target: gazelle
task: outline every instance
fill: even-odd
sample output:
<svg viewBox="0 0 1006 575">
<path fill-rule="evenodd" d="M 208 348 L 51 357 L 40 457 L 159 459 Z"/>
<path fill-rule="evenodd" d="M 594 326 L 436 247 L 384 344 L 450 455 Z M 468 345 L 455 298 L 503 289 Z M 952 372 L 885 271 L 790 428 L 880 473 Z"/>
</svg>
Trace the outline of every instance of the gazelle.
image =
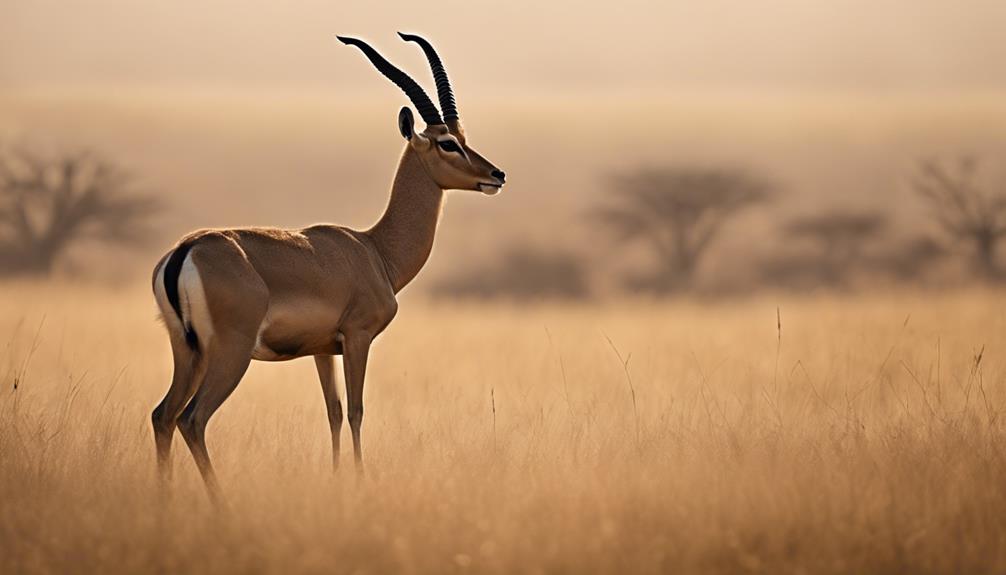
<svg viewBox="0 0 1006 575">
<path fill-rule="evenodd" d="M 213 229 L 197 231 L 183 238 L 155 267 L 152 286 L 171 341 L 175 372 L 168 392 L 152 414 L 159 470 L 164 478 L 171 477 L 170 448 L 176 425 L 187 443 L 211 495 L 219 497 L 219 488 L 205 443 L 205 428 L 212 415 L 235 389 L 252 360 L 282 361 L 310 355 L 314 357 L 326 405 L 332 440 L 333 464 L 338 467 L 343 410 L 336 386 L 334 355 L 343 355 L 348 411 L 357 470 L 362 471 L 361 431 L 365 374 L 371 344 L 397 314 L 396 294 L 416 276 L 431 253 L 445 190 L 457 189 L 496 194 L 504 184 L 505 174 L 468 145 L 445 69 L 432 46 L 421 37 L 399 33 L 403 40 L 415 42 L 422 48 L 433 71 L 443 117 L 420 86 L 361 39 L 338 37 L 342 43 L 359 48 L 379 71 L 405 92 L 427 125 L 423 131 L 416 131 L 412 111 L 404 106 L 398 114 L 398 128 L 407 142 L 399 161 L 386 210 L 378 222 L 365 232 L 323 223 L 298 230 L 266 228 Z"/>
</svg>

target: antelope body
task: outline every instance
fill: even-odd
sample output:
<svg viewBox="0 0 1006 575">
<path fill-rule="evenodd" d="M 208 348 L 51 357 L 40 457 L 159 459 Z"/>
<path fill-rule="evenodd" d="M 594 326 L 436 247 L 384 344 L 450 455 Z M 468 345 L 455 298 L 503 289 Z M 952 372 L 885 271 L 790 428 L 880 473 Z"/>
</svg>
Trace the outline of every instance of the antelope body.
<svg viewBox="0 0 1006 575">
<path fill-rule="evenodd" d="M 397 312 L 396 294 L 416 276 L 431 253 L 445 189 L 462 189 L 494 194 L 502 187 L 505 175 L 468 145 L 445 70 L 432 46 L 420 37 L 401 34 L 402 39 L 418 43 L 428 57 L 436 81 L 443 118 L 419 85 L 361 40 L 340 37 L 341 42 L 360 48 L 378 70 L 405 91 L 428 126 L 418 133 L 409 107 L 399 113 L 399 130 L 407 142 L 394 178 L 388 205 L 381 219 L 367 231 L 356 231 L 333 225 L 315 225 L 304 229 L 246 228 L 197 231 L 185 237 L 154 267 L 153 290 L 170 336 L 175 372 L 169 390 L 152 415 L 159 469 L 163 478 L 171 476 L 170 449 L 174 430 L 177 426 L 192 453 L 212 497 L 219 498 L 220 491 L 205 444 L 205 429 L 210 418 L 240 382 L 251 360 L 280 361 L 314 355 L 326 404 L 332 437 L 334 466 L 338 466 L 343 410 L 336 387 L 334 355 L 343 355 L 348 411 L 357 469 L 362 471 L 361 431 L 365 372 L 371 343 L 389 324 Z"/>
</svg>

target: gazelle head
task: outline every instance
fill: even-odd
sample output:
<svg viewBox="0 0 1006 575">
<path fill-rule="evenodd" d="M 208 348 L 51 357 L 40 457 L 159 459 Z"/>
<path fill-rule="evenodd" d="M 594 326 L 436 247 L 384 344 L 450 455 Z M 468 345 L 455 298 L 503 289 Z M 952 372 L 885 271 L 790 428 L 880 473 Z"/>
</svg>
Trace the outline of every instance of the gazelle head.
<svg viewBox="0 0 1006 575">
<path fill-rule="evenodd" d="M 422 48 L 432 68 L 443 116 L 424 91 L 413 79 L 385 59 L 369 45 L 359 39 L 337 36 L 345 44 L 358 47 L 381 73 L 403 90 L 415 106 L 426 125 L 425 130 L 417 131 L 411 109 L 403 106 L 398 116 L 399 131 L 420 159 L 429 175 L 441 189 L 452 189 L 480 191 L 488 195 L 496 194 L 504 185 L 505 173 L 470 147 L 460 121 L 453 93 L 443 64 L 431 44 L 419 36 L 398 33 L 403 40 L 415 42 Z"/>
</svg>

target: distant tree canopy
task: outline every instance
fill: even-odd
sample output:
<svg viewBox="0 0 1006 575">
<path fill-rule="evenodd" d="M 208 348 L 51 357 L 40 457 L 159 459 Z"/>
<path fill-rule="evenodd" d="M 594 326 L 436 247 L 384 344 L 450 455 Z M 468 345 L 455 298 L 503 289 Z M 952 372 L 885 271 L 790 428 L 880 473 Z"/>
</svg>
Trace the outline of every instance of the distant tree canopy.
<svg viewBox="0 0 1006 575">
<path fill-rule="evenodd" d="M 506 251 L 499 260 L 487 267 L 477 267 L 454 275 L 434 286 L 433 291 L 434 296 L 480 299 L 502 298 L 517 300 L 553 299 L 582 299 L 590 296 L 590 288 L 586 270 L 581 261 L 573 255 L 555 251 L 544 253 L 537 249 L 515 245 Z"/>
<path fill-rule="evenodd" d="M 149 220 L 160 205 L 154 198 L 136 192 L 131 178 L 123 171 L 89 153 L 84 153 L 51 158 L 41 158 L 27 151 L 0 151 L 0 276 L 48 275 L 76 242 L 93 241 L 128 245 L 144 238 Z"/>
<path fill-rule="evenodd" d="M 859 210 L 839 210 L 825 212 L 798 217 L 784 226 L 783 231 L 788 240 L 809 243 L 812 251 L 807 257 L 778 261 L 766 271 L 777 276 L 784 283 L 794 280 L 798 283 L 814 285 L 818 284 L 842 286 L 847 285 L 856 273 L 867 267 L 867 248 L 886 233 L 889 222 L 887 216 L 879 212 Z"/>
<path fill-rule="evenodd" d="M 656 273 L 639 282 L 639 286 L 661 294 L 687 287 L 692 283 L 697 268 L 710 245 L 730 220 L 740 212 L 771 197 L 774 191 L 768 182 L 741 170 L 680 167 L 642 169 L 612 176 L 610 186 L 612 193 L 610 202 L 594 211 L 594 217 L 621 241 L 640 241 L 651 249 L 658 263 Z"/>
<path fill-rule="evenodd" d="M 865 245 L 882 235 L 888 227 L 888 219 L 886 215 L 873 211 L 851 210 L 834 210 L 828 212 L 804 216 L 794 219 L 785 226 L 786 235 L 794 239 L 805 239 L 817 244 L 825 256 L 830 259 L 848 260 L 861 255 Z"/>
<path fill-rule="evenodd" d="M 974 268 L 978 275 L 987 279 L 1003 277 L 997 263 L 998 246 L 1006 234 L 1006 190 L 991 191 L 982 189 L 974 182 L 979 164 L 973 157 L 962 157 L 949 167 L 936 160 L 921 161 L 912 184 L 917 192 L 929 202 L 934 218 L 949 237 L 956 242 L 969 245 L 973 252 Z"/>
</svg>

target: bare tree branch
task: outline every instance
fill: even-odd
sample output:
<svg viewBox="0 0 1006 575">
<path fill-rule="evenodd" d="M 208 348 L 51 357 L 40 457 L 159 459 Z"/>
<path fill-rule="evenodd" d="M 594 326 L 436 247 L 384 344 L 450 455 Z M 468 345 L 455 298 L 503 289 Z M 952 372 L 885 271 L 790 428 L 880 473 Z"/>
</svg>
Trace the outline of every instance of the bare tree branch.
<svg viewBox="0 0 1006 575">
<path fill-rule="evenodd" d="M 997 259 L 998 244 L 1006 234 L 1006 193 L 988 193 L 976 186 L 974 179 L 979 165 L 975 158 L 965 156 L 958 159 L 953 170 L 935 160 L 921 160 L 912 184 L 918 194 L 929 202 L 934 219 L 950 238 L 958 242 L 970 245 L 974 255 L 974 266 L 977 273 L 988 279 L 1001 277 Z"/>
<path fill-rule="evenodd" d="M 70 154 L 55 158 L 43 158 L 24 149 L 0 154 L 0 224 L 8 233 L 0 235 L 0 274 L 47 274 L 72 245 L 87 240 L 124 244 L 133 243 L 144 236 L 150 219 L 160 208 L 160 204 L 153 196 L 137 192 L 129 175 L 90 153 Z"/>
</svg>

